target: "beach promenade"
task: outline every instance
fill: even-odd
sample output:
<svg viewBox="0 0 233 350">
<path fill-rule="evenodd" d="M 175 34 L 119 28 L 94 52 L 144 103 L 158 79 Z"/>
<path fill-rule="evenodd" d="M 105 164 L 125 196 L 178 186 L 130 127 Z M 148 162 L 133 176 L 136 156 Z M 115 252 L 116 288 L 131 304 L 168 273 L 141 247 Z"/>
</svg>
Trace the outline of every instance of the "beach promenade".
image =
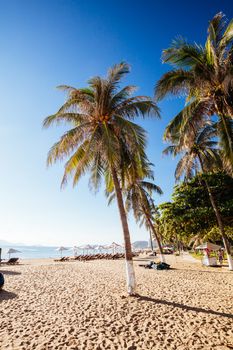
<svg viewBox="0 0 233 350">
<path fill-rule="evenodd" d="M 0 350 L 7 350 L 56 350 L 85 350 L 126 349 L 130 350 L 169 349 L 179 350 L 202 349 L 210 350 L 214 349 L 225 350 L 233 348 L 233 273 L 224 268 L 202 268 L 199 263 L 185 260 L 179 257 L 168 256 L 168 261 L 175 268 L 168 271 L 148 270 L 138 266 L 140 262 L 138 258 L 135 259 L 135 267 L 138 286 L 138 297 L 130 297 L 126 296 L 124 261 L 100 261 L 55 263 L 51 260 L 22 261 L 22 265 L 0 267 L 5 276 L 5 288 L 0 294 Z"/>
</svg>

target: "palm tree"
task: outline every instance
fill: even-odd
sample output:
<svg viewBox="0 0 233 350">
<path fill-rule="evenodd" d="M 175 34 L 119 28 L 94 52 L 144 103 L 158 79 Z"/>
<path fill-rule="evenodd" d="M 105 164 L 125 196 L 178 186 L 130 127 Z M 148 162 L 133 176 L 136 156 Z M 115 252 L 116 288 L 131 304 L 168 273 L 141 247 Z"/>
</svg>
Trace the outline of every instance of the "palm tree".
<svg viewBox="0 0 233 350">
<path fill-rule="evenodd" d="M 130 235 L 122 195 L 122 189 L 120 185 L 120 179 L 123 183 L 124 174 L 132 163 L 141 169 L 148 160 L 145 153 L 146 137 L 144 129 L 131 121 L 136 117 L 152 114 L 159 117 L 159 110 L 155 102 L 146 96 L 132 96 L 136 86 L 126 86 L 120 90 L 119 84 L 121 80 L 130 70 L 129 65 L 123 62 L 114 66 L 109 70 L 106 78 L 96 76 L 89 80 L 87 88 L 76 88 L 68 86 L 58 87 L 68 93 L 67 100 L 57 113 L 48 117 L 44 120 L 44 127 L 48 127 L 53 124 L 68 123 L 72 126 L 49 151 L 47 161 L 48 165 L 68 157 L 66 164 L 61 186 L 66 184 L 69 177 L 73 177 L 73 185 L 77 184 L 83 174 L 90 172 L 90 186 L 95 189 L 99 189 L 103 176 L 107 187 L 111 180 L 114 185 L 124 236 L 128 294 L 135 294 L 135 278 L 132 257 Z"/>
<path fill-rule="evenodd" d="M 163 251 L 159 235 L 156 226 L 154 222 L 154 218 L 156 214 L 156 208 L 154 204 L 154 201 L 152 197 L 153 192 L 161 195 L 163 193 L 160 187 L 151 182 L 139 178 L 129 183 L 125 190 L 126 202 L 125 206 L 127 211 L 133 210 L 134 215 L 137 222 L 141 222 L 141 225 L 145 224 L 146 227 L 149 231 L 153 235 L 157 242 L 161 257 L 161 261 L 165 262 L 165 257 L 164 259 Z"/>
<path fill-rule="evenodd" d="M 153 164 L 148 162 L 144 164 L 143 169 L 139 169 L 133 163 L 126 173 L 124 177 L 123 195 L 125 199 L 125 208 L 127 213 L 133 210 L 134 216 L 137 222 L 140 222 L 141 227 L 144 223 L 150 234 L 151 247 L 153 252 L 153 246 L 151 234 L 152 233 L 157 242 L 158 246 L 161 256 L 161 260 L 165 263 L 162 247 L 160 240 L 159 234 L 157 231 L 157 227 L 154 219 L 157 214 L 157 210 L 154 204 L 154 201 L 152 197 L 153 192 L 161 195 L 163 193 L 160 187 L 151 182 L 145 179 L 154 180 L 154 176 L 151 167 Z M 111 204 L 114 199 L 115 199 L 116 195 L 113 191 L 113 187 L 110 182 L 106 188 L 106 195 L 108 199 L 108 204 Z"/>
<path fill-rule="evenodd" d="M 186 104 L 182 111 L 176 116 L 173 119 L 166 128 L 165 139 L 169 140 L 172 134 L 176 134 L 178 130 L 188 136 L 186 132 L 189 128 L 190 123 L 198 123 L 203 117 L 214 118 L 217 114 L 218 120 L 216 126 L 217 128 L 220 146 L 223 151 L 224 168 L 232 175 L 233 173 L 233 133 L 231 121 L 233 118 L 233 97 L 232 99 L 233 87 L 233 19 L 227 24 L 222 13 L 217 13 L 210 22 L 208 29 L 208 36 L 204 47 L 195 43 L 191 44 L 180 37 L 172 42 L 172 45 L 167 49 L 163 51 L 163 62 L 171 64 L 175 68 L 164 74 L 155 86 L 155 95 L 159 100 L 170 94 L 186 97 Z"/>
<path fill-rule="evenodd" d="M 195 132 L 194 128 L 188 143 L 183 143 L 183 137 L 175 136 L 173 138 L 174 144 L 167 147 L 164 151 L 165 154 L 171 154 L 174 156 L 180 154 L 181 158 L 178 163 L 175 173 L 176 180 L 179 180 L 184 173 L 184 180 L 191 178 L 198 174 L 199 172 L 204 173 L 212 170 L 220 164 L 220 158 L 219 151 L 217 147 L 217 143 L 214 139 L 216 132 L 215 128 L 211 125 L 207 125 Z M 224 226 L 220 211 L 216 203 L 216 201 L 207 180 L 205 179 L 205 184 L 209 195 L 210 201 L 214 211 L 219 229 L 222 236 L 223 242 L 226 250 L 229 267 L 230 270 L 233 270 L 233 261 L 231 255 L 229 243 L 225 233 Z"/>
</svg>

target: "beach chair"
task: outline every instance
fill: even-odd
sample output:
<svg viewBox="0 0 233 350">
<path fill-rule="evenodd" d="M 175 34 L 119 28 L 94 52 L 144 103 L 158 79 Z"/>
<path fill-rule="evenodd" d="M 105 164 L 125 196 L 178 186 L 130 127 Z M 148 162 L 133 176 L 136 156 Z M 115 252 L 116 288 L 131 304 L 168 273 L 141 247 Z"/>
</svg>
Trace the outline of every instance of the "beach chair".
<svg viewBox="0 0 233 350">
<path fill-rule="evenodd" d="M 75 256 L 73 260 L 76 260 L 74 261 L 79 260 L 80 260 L 81 256 L 80 255 L 76 255 L 78 256 Z"/>
<path fill-rule="evenodd" d="M 63 257 L 59 259 L 54 259 L 55 262 L 62 262 L 67 261 L 70 259 L 67 257 Z"/>
<path fill-rule="evenodd" d="M 8 264 L 13 265 L 15 264 L 19 264 L 18 263 L 19 258 L 13 257 L 15 258 L 10 258 L 9 260 L 4 263 Z"/>
</svg>

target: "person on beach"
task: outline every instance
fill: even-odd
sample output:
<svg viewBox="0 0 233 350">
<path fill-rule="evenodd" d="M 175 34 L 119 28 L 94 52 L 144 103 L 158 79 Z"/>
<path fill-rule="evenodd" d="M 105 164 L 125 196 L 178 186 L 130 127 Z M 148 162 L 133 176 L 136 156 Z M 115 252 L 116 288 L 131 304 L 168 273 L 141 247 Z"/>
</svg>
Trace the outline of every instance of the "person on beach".
<svg viewBox="0 0 233 350">
<path fill-rule="evenodd" d="M 2 273 L 0 273 L 0 290 L 3 288 L 4 284 L 4 277 Z"/>
<path fill-rule="evenodd" d="M 219 249 L 218 254 L 218 259 L 221 266 L 223 262 L 223 250 L 221 249 Z"/>
<path fill-rule="evenodd" d="M 205 250 L 204 248 L 204 255 L 206 255 L 209 259 L 210 255 L 210 251 L 207 247 Z"/>
</svg>

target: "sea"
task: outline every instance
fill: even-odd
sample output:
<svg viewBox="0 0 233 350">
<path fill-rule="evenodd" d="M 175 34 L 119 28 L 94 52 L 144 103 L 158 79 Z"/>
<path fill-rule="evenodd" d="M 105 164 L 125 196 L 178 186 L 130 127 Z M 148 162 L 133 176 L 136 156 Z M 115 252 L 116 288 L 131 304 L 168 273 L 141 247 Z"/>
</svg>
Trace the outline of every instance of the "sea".
<svg viewBox="0 0 233 350">
<path fill-rule="evenodd" d="M 10 255 L 6 252 L 11 248 L 12 248 L 19 251 L 20 252 L 16 253 L 11 254 L 11 257 L 18 257 L 21 259 L 31 259 L 52 258 L 58 258 L 61 256 L 61 252 L 56 250 L 58 248 L 56 247 L 48 246 L 50 247 L 42 246 L 17 246 L 13 245 L 15 246 L 5 246 L 1 247 L 2 249 L 1 259 L 8 259 Z M 69 249 L 62 252 L 63 257 L 64 256 L 73 256 L 74 252 L 72 248 L 69 248 Z M 78 254 L 82 254 L 82 251 L 78 252 Z"/>
<path fill-rule="evenodd" d="M 2 245 L 4 246 L 0 246 L 2 249 L 1 255 L 1 259 L 8 259 L 9 257 L 8 251 L 10 248 L 20 251 L 11 254 L 10 257 L 18 257 L 21 259 L 30 259 L 53 258 L 59 258 L 63 256 L 71 257 L 75 255 L 92 254 L 101 253 L 99 252 L 106 253 L 113 253 L 113 249 L 107 250 L 102 251 L 104 250 L 99 251 L 98 248 L 94 249 L 79 249 L 75 251 L 72 247 L 70 248 L 67 247 L 67 250 L 61 251 L 63 252 L 57 251 L 58 247 L 47 246 L 30 246 L 18 245 L 20 246 L 14 245 L 10 246 Z M 118 249 L 119 250 L 116 251 L 121 252 L 123 251 Z"/>
</svg>

